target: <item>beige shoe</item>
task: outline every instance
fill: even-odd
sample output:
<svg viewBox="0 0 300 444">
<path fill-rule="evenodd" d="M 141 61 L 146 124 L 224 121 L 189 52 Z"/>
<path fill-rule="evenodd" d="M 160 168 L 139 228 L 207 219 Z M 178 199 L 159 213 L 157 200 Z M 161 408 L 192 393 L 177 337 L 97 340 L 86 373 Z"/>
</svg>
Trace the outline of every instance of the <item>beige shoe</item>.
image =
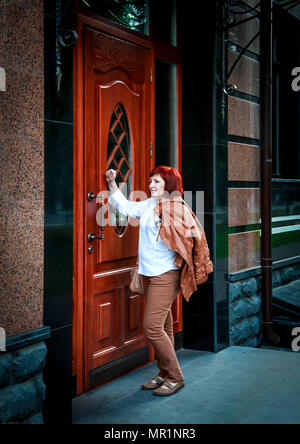
<svg viewBox="0 0 300 444">
<path fill-rule="evenodd" d="M 146 383 L 142 385 L 142 389 L 145 390 L 152 390 L 157 389 L 162 385 L 165 383 L 165 379 L 163 379 L 157 376 L 155 376 L 151 381 Z"/>
<path fill-rule="evenodd" d="M 158 389 L 154 390 L 153 394 L 159 396 L 166 396 L 171 395 L 175 393 L 181 389 L 185 386 L 185 383 L 182 381 L 175 384 L 174 386 L 172 385 L 167 381 L 162 384 L 161 385 Z"/>
</svg>

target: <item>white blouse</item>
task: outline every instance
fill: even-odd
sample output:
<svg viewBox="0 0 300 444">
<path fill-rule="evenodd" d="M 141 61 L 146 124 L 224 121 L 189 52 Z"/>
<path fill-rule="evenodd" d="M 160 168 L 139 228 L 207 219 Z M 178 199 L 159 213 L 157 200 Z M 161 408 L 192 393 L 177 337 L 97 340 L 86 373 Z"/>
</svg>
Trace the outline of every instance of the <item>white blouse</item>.
<svg viewBox="0 0 300 444">
<path fill-rule="evenodd" d="M 140 218 L 138 258 L 139 258 L 138 273 L 147 276 L 157 276 L 173 269 L 179 269 L 181 268 L 173 264 L 176 254 L 176 252 L 168 248 L 161 239 L 158 234 L 159 230 L 159 220 L 153 209 L 157 204 L 156 198 L 152 198 L 139 202 L 128 201 L 119 189 L 109 196 L 108 202 L 116 208 L 121 214 L 134 218 Z"/>
</svg>

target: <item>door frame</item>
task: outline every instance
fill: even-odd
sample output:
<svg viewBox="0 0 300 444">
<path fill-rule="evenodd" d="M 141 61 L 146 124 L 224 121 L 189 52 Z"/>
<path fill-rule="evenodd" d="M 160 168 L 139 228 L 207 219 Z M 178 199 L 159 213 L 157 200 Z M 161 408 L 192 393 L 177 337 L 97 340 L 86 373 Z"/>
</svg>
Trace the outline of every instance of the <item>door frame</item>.
<svg viewBox="0 0 300 444">
<path fill-rule="evenodd" d="M 169 60 L 167 58 L 167 52 L 161 50 L 162 46 L 157 42 L 152 42 L 149 37 L 134 31 L 128 30 L 103 18 L 88 12 L 83 13 L 79 11 L 76 15 L 76 27 L 78 34 L 78 42 L 73 51 L 73 176 L 73 307 L 72 342 L 72 376 L 76 375 L 76 396 L 85 392 L 84 384 L 85 370 L 84 362 L 85 358 L 84 351 L 84 328 L 85 316 L 84 297 L 85 279 L 84 272 L 85 268 L 84 249 L 84 210 L 85 206 L 84 189 L 84 57 L 84 45 L 83 36 L 85 27 L 89 27 L 106 33 L 112 36 L 141 46 L 150 50 L 151 54 L 152 77 L 151 100 L 151 138 L 153 146 L 153 154 L 150 160 L 151 169 L 155 168 L 155 58 L 158 57 L 177 64 L 178 83 L 177 88 L 177 101 L 178 111 L 177 128 L 178 140 L 177 161 L 178 169 L 182 174 L 182 142 L 181 113 L 181 59 L 176 56 Z M 182 300 L 177 304 L 178 316 L 178 321 L 174 333 L 182 330 Z M 154 349 L 150 345 L 150 362 L 155 359 Z"/>
</svg>

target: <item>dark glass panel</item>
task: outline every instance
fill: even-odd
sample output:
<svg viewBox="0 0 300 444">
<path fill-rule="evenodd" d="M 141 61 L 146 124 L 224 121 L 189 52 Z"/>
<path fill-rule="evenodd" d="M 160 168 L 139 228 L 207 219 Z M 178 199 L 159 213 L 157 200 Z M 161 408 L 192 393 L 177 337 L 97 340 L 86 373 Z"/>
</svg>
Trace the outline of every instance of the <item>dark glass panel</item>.
<svg viewBox="0 0 300 444">
<path fill-rule="evenodd" d="M 149 0 L 81 0 L 80 3 L 82 7 L 89 10 L 94 13 L 128 28 L 149 35 Z"/>
<path fill-rule="evenodd" d="M 124 131 L 120 125 L 119 123 L 115 128 L 113 132 L 118 142 L 119 141 L 120 141 L 121 136 L 124 134 Z"/>
<path fill-rule="evenodd" d="M 156 165 L 165 165 L 177 168 L 177 95 L 176 66 L 159 60 L 157 60 L 156 63 Z"/>
<path fill-rule="evenodd" d="M 287 179 L 300 179 L 300 133 L 299 129 L 300 113 L 300 95 L 292 81 L 296 79 L 296 75 L 292 75 L 293 70 L 300 65 L 300 30 L 299 21 L 293 16 L 282 8 L 274 4 L 274 60 L 273 69 L 274 73 L 273 90 L 274 105 L 273 122 L 273 173 L 275 176 Z"/>
<path fill-rule="evenodd" d="M 273 260 L 276 261 L 300 255 L 300 181 L 293 181 L 274 179 L 272 186 L 272 234 Z"/>
<path fill-rule="evenodd" d="M 111 132 L 109 132 L 108 142 L 107 151 L 107 158 L 109 159 L 112 154 L 115 147 L 115 141 L 113 137 Z"/>
<path fill-rule="evenodd" d="M 157 40 L 163 41 L 177 47 L 177 0 L 166 0 L 160 1 L 154 0 L 151 5 L 152 9 L 153 33 L 154 39 Z"/>
</svg>

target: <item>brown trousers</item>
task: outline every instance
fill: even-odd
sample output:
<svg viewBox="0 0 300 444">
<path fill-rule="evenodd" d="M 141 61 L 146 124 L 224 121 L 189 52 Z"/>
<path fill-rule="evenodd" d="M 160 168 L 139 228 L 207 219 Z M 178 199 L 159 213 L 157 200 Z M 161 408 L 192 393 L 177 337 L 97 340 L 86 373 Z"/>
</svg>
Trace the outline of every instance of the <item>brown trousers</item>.
<svg viewBox="0 0 300 444">
<path fill-rule="evenodd" d="M 144 287 L 145 291 L 146 301 L 143 326 L 145 335 L 154 348 L 157 356 L 157 364 L 160 371 L 158 375 L 171 382 L 177 382 L 184 381 L 184 377 L 181 371 L 176 355 L 174 347 L 173 322 L 172 309 L 171 311 L 172 304 L 176 297 L 179 289 L 180 274 L 181 270 L 172 270 L 157 276 L 143 276 Z"/>
</svg>

